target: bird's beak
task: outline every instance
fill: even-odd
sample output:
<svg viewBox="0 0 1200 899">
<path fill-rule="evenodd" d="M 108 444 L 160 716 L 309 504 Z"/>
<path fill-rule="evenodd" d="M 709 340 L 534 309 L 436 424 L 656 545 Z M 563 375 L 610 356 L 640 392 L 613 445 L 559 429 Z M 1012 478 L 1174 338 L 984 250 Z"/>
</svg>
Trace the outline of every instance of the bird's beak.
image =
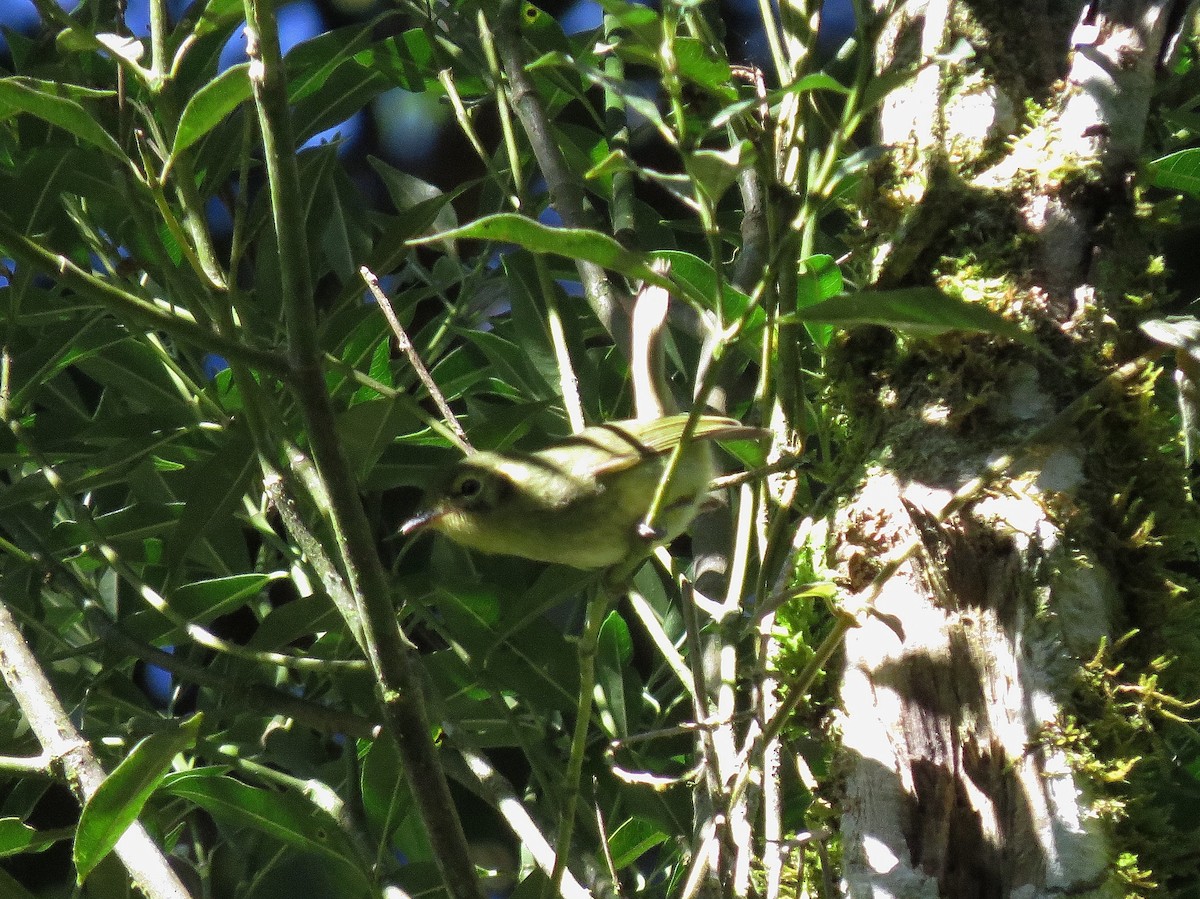
<svg viewBox="0 0 1200 899">
<path fill-rule="evenodd" d="M 437 508 L 422 510 L 401 525 L 399 532 L 402 536 L 407 536 L 431 526 L 445 514 L 445 510 Z"/>
</svg>

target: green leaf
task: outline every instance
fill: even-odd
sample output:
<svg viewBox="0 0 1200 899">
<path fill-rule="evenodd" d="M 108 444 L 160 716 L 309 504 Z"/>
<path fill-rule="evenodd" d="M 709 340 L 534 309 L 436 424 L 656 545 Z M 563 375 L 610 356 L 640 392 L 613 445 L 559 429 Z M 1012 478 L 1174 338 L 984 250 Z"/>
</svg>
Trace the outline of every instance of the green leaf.
<svg viewBox="0 0 1200 899">
<path fill-rule="evenodd" d="M 245 14 L 244 7 L 240 0 L 209 0 L 205 3 L 196 2 L 189 11 L 189 15 L 198 13 L 199 17 L 192 29 L 192 36 L 198 39 L 208 34 L 226 31 L 242 20 Z"/>
<path fill-rule="evenodd" d="M 403 768 L 395 741 L 386 734 L 371 742 L 362 760 L 359 781 L 362 806 L 368 823 L 387 839 L 397 838 L 404 843 L 407 858 L 411 861 L 425 861 L 433 859 L 427 841 L 422 834 L 413 834 L 410 827 L 405 828 L 405 822 L 415 818 L 413 797 L 403 774 Z"/>
<path fill-rule="evenodd" d="M 84 806 L 77 829 L 73 851 L 78 883 L 82 884 L 92 870 L 104 858 L 139 815 L 146 802 L 168 773 L 175 755 L 194 746 L 199 734 L 202 716 L 197 713 L 176 727 L 150 736 L 139 742 L 121 763 L 104 781 Z"/>
<path fill-rule="evenodd" d="M 122 542 L 133 543 L 143 540 L 161 538 L 176 522 L 180 508 L 179 504 L 150 502 L 134 502 L 125 507 L 93 518 L 95 529 L 106 542 L 113 544 Z M 93 528 L 72 520 L 64 520 L 55 526 L 52 547 L 64 551 L 91 543 L 93 539 Z"/>
<path fill-rule="evenodd" d="M 433 228 L 444 231 L 457 227 L 458 219 L 451 201 L 462 189 L 445 192 L 428 182 L 400 170 L 373 156 L 368 158 L 368 162 L 382 180 L 391 200 L 399 214 L 399 220 L 406 238 Z"/>
<path fill-rule="evenodd" d="M 823 72 L 815 72 L 808 75 L 782 89 L 772 92 L 772 102 L 776 102 L 782 95 L 797 93 L 802 93 L 820 90 L 826 90 L 845 95 L 850 93 L 848 88 L 831 75 Z"/>
<path fill-rule="evenodd" d="M 668 835 L 652 823 L 642 818 L 629 818 L 614 830 L 608 840 L 614 866 L 618 871 L 632 864 L 646 852 L 654 847 L 663 843 L 668 839 Z"/>
<path fill-rule="evenodd" d="M 736 91 L 731 84 L 731 70 L 728 62 L 715 56 L 713 50 L 707 42 L 689 37 L 677 37 L 672 45 L 679 74 L 686 79 L 728 99 L 736 99 Z"/>
<path fill-rule="evenodd" d="M 314 853 L 336 863 L 340 871 L 361 883 L 362 895 L 369 895 L 369 881 L 356 863 L 353 850 L 337 821 L 325 810 L 304 796 L 255 788 L 209 770 L 170 775 L 161 785 L 162 792 L 188 800 L 208 812 L 216 819 L 238 826 L 248 827 L 304 852 Z"/>
<path fill-rule="evenodd" d="M 653 256 L 670 263 L 670 277 L 684 295 L 704 298 L 703 307 L 713 310 L 717 279 L 715 271 L 709 263 L 692 254 L 681 251 L 658 251 Z M 722 281 L 721 314 L 727 323 L 741 318 L 750 306 L 751 297 L 735 287 L 727 279 Z M 751 313 L 744 332 L 753 333 L 762 327 L 766 320 L 765 313 L 759 304 Z"/>
<path fill-rule="evenodd" d="M 551 382 L 547 381 L 534 365 L 523 347 L 492 332 L 482 331 L 468 331 L 463 334 L 487 357 L 492 374 L 530 400 L 539 401 L 554 399 L 558 394 L 558 388 Z"/>
<path fill-rule="evenodd" d="M 627 276 L 649 282 L 668 289 L 673 286 L 669 280 L 653 272 L 642 256 L 628 250 L 609 235 L 594 230 L 550 227 L 524 216 L 510 213 L 501 213 L 484 217 L 460 227 L 429 237 L 414 239 L 407 242 L 413 246 L 439 240 L 467 238 L 514 243 L 534 253 L 551 253 L 569 258 L 588 261 Z"/>
<path fill-rule="evenodd" d="M 66 830 L 50 832 L 43 832 L 27 825 L 18 818 L 12 817 L 0 818 L 0 857 L 20 854 L 41 852 L 70 833 Z M 8 895 L 1 890 L 0 895 Z"/>
<path fill-rule="evenodd" d="M 203 86 L 190 98 L 180 117 L 171 154 L 177 156 L 224 121 L 239 106 L 251 97 L 251 87 L 248 74 L 250 63 L 241 63 L 231 67 Z"/>
<path fill-rule="evenodd" d="M 24 111 L 68 132 L 119 159 L 124 160 L 125 155 L 115 140 L 72 95 L 94 96 L 95 92 L 56 82 L 20 77 L 0 78 L 0 119 Z"/>
<path fill-rule="evenodd" d="M 1148 168 L 1154 186 L 1180 191 L 1194 197 L 1200 197 L 1200 149 L 1190 148 L 1166 155 L 1149 163 Z"/>
<path fill-rule="evenodd" d="M 106 51 L 134 63 L 141 59 L 144 54 L 144 46 L 141 41 L 131 37 L 110 33 L 96 33 L 82 28 L 68 27 L 57 34 L 55 41 L 56 47 L 68 51 Z"/>
<path fill-rule="evenodd" d="M 836 296 L 844 291 L 844 281 L 839 267 L 833 257 L 826 254 L 816 254 L 804 260 L 799 280 L 797 300 L 797 308 L 802 310 L 819 302 Z"/>
<path fill-rule="evenodd" d="M 164 560 L 173 575 L 181 572 L 195 541 L 219 528 L 227 528 L 242 507 L 242 499 L 258 469 L 258 462 L 248 430 L 239 424 L 223 435 L 224 439 L 213 454 L 201 464 L 191 465 L 182 477 L 177 496 L 184 504 L 182 512 L 164 547 Z"/>
<path fill-rule="evenodd" d="M 740 462 L 744 470 L 751 471 L 760 468 L 767 464 L 767 458 L 766 449 L 761 440 L 738 440 L 736 441 L 719 441 L 719 446 Z"/>
<path fill-rule="evenodd" d="M 796 309 L 804 309 L 836 296 L 844 291 L 844 282 L 840 270 L 832 256 L 821 254 L 817 254 L 804 260 L 797 282 L 797 294 Z M 832 325 L 808 322 L 805 326 L 816 345 L 822 348 L 827 347 L 833 332 Z"/>
<path fill-rule="evenodd" d="M 423 29 L 415 28 L 379 42 L 355 54 L 353 60 L 365 69 L 376 71 L 386 76 L 391 84 L 416 93 L 428 90 L 440 90 L 437 73 L 439 67 L 427 35 Z M 456 73 L 455 85 L 461 94 L 467 95 L 475 91 L 466 91 Z"/>
<path fill-rule="evenodd" d="M 559 23 L 553 16 L 526 0 L 521 5 L 519 21 L 522 33 L 539 52 L 550 50 L 565 52 L 569 50 L 569 43 Z"/>
<path fill-rule="evenodd" d="M 344 186 L 343 173 L 334 166 L 329 173 L 329 177 L 320 181 L 314 194 L 314 207 L 325 210 L 325 216 L 305 216 L 321 224 L 318 241 L 309 241 L 309 247 L 320 246 L 326 263 L 342 283 L 354 283 L 358 278 L 358 245 L 362 244 L 364 253 L 369 247 L 369 240 L 363 239 L 362 220 L 355 210 L 361 196 L 352 188 L 344 193 L 339 189 Z"/>
<path fill-rule="evenodd" d="M 36 899 L 33 894 L 29 892 L 17 881 L 12 876 L 2 869 L 0 869 L 0 895 L 7 899 Z"/>
<path fill-rule="evenodd" d="M 658 12 L 651 7 L 639 3 L 626 0 L 600 0 L 600 5 L 608 15 L 613 16 L 619 26 L 630 32 L 630 38 L 639 40 L 645 44 L 655 46 L 661 39 L 661 20 Z"/>
<path fill-rule="evenodd" d="M 890 68 L 881 73 L 876 74 L 869 80 L 861 98 L 860 107 L 861 112 L 865 113 L 881 102 L 893 91 L 906 84 L 915 77 L 924 66 L 911 66 L 905 60 L 896 63 Z"/>
<path fill-rule="evenodd" d="M 293 104 L 292 115 L 297 142 L 341 122 L 360 110 L 369 100 L 391 87 L 390 79 L 381 72 L 364 67 L 353 59 L 370 37 L 370 29 L 355 25 L 322 34 L 298 45 L 289 52 L 285 60 L 289 81 L 289 98 Z"/>
<path fill-rule="evenodd" d="M 121 403 L 155 413 L 161 426 L 195 424 L 199 416 L 197 407 L 186 397 L 185 390 L 173 373 L 164 353 L 144 341 L 132 337 L 121 342 L 108 345 L 99 353 L 89 353 L 75 363 L 86 374 L 119 396 Z"/>
<path fill-rule="evenodd" d="M 383 452 L 398 434 L 409 430 L 416 422 L 410 406 L 398 398 L 382 398 L 356 404 L 339 416 L 337 426 L 347 458 L 360 482 L 366 479 Z"/>
<path fill-rule="evenodd" d="M 498 286 L 502 288 L 495 296 L 502 304 L 506 299 L 512 308 L 509 320 L 503 323 L 506 335 L 527 351 L 544 380 L 551 382 L 556 380 L 557 372 L 552 345 L 547 331 L 541 298 L 542 292 L 538 262 L 532 254 L 520 250 L 505 254 L 502 260 L 504 278 Z"/>
<path fill-rule="evenodd" d="M 174 608 L 190 618 L 202 617 L 208 620 L 240 605 L 242 601 L 257 594 L 265 585 L 277 577 L 269 574 L 243 573 L 231 576 L 194 582 L 174 590 L 171 597 Z"/>
<path fill-rule="evenodd" d="M 597 707 L 601 723 L 610 738 L 625 738 L 629 733 L 624 674 L 633 654 L 632 640 L 627 624 L 618 612 L 612 611 L 605 619 L 601 626 L 597 651 L 597 667 L 596 676 L 599 693 Z"/>
<path fill-rule="evenodd" d="M 283 575 L 277 574 L 244 573 L 230 576 L 193 582 L 171 591 L 166 598 L 171 608 L 178 614 L 195 623 L 206 624 L 219 616 L 242 606 L 271 581 Z M 145 609 L 131 615 L 124 624 L 132 637 L 155 643 L 178 636 L 175 626 L 154 609 Z"/>
<path fill-rule="evenodd" d="M 882 291 L 863 291 L 838 296 L 782 317 L 781 321 L 819 322 L 845 327 L 864 325 L 880 325 L 903 333 L 932 336 L 954 331 L 992 333 L 1036 347 L 1036 342 L 1015 324 L 981 305 L 960 300 L 932 287 L 915 287 Z"/>
<path fill-rule="evenodd" d="M 358 69 L 360 78 L 364 73 L 362 67 L 353 61 L 354 54 L 363 49 L 371 36 L 371 28 L 357 24 L 337 29 L 323 32 L 298 44 L 287 53 L 285 60 L 288 78 L 289 101 L 298 103 L 324 87 L 331 76 L 341 69 Z"/>
<path fill-rule="evenodd" d="M 322 593 L 298 598 L 272 609 L 260 623 L 249 642 L 250 648 L 272 651 L 278 650 L 299 639 L 308 637 L 317 632 L 337 629 L 343 623 L 326 594 Z"/>
<path fill-rule="evenodd" d="M 706 194 L 712 204 L 717 204 L 726 191 L 732 186 L 742 171 L 754 165 L 756 152 L 752 144 L 746 140 L 742 140 L 728 149 L 721 151 L 701 149 L 695 152 L 691 157 L 688 168 L 696 183 Z"/>
</svg>

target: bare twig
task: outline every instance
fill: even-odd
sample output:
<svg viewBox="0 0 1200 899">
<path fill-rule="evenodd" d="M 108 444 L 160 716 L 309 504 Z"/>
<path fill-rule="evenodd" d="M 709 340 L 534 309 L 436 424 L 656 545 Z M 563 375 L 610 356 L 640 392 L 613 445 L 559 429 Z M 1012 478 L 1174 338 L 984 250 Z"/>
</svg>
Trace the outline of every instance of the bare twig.
<svg viewBox="0 0 1200 899">
<path fill-rule="evenodd" d="M 612 854 L 609 845 L 609 834 L 600 804 L 596 803 L 594 807 L 595 811 L 599 842 L 609 875 L 616 895 L 620 896 L 621 892 L 619 879 Z M 596 778 L 593 776 L 593 792 L 598 793 Z"/>
<path fill-rule="evenodd" d="M 380 310 L 391 327 L 399 349 L 404 355 L 435 403 L 453 434 L 456 444 L 466 453 L 473 453 L 474 449 L 441 391 L 421 359 L 407 333 L 397 318 L 390 302 L 382 290 L 377 277 L 367 266 L 361 266 L 359 272 L 375 299 Z"/>
</svg>

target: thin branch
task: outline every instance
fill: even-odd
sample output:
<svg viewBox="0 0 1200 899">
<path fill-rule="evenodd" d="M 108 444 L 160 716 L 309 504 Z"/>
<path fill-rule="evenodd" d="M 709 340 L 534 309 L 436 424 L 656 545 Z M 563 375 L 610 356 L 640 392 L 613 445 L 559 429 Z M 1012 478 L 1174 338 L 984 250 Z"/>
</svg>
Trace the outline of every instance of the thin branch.
<svg viewBox="0 0 1200 899">
<path fill-rule="evenodd" d="M 508 82 L 513 104 L 547 184 L 551 202 L 568 228 L 601 228 L 598 218 L 586 205 L 583 187 L 567 166 L 542 101 L 526 70 L 518 23 L 521 6 L 520 0 L 504 0 L 495 16 L 493 29 L 497 51 Z M 592 262 L 578 261 L 577 266 L 587 300 L 599 320 L 620 346 L 625 346 L 623 315 L 617 292 L 606 271 Z"/>
<path fill-rule="evenodd" d="M 542 891 L 541 899 L 548 899 L 559 891 L 573 839 L 575 819 L 592 710 L 595 681 L 595 662 L 601 629 L 612 601 L 612 595 L 606 582 L 596 585 L 594 594 L 588 602 L 585 626 L 578 642 L 578 657 L 580 683 L 568 766 L 563 778 L 563 800 L 558 832 L 555 844 L 555 860 L 552 872 Z"/>
<path fill-rule="evenodd" d="M 351 737 L 369 739 L 376 731 L 375 724 L 360 715 L 308 701 L 280 689 L 257 683 L 247 684 L 219 674 L 211 669 L 191 664 L 178 656 L 131 637 L 112 621 L 97 603 L 90 601 L 85 604 L 89 622 L 106 644 L 114 647 L 124 654 L 160 668 L 183 680 L 211 689 L 227 700 L 262 713 L 283 715 L 313 729 L 328 733 L 341 733 Z"/>
<path fill-rule="evenodd" d="M 284 476 L 268 464 L 265 456 L 260 454 L 260 462 L 264 468 L 264 489 L 274 504 L 289 536 L 316 572 L 327 593 L 342 616 L 355 640 L 365 652 L 366 643 L 356 602 L 343 576 L 297 507 L 291 493 L 284 489 Z M 311 463 L 305 464 L 298 461 L 299 448 L 289 454 L 294 473 L 302 466 L 306 471 L 311 469 Z"/>
<path fill-rule="evenodd" d="M 554 868 L 554 849 L 512 786 L 490 763 L 483 755 L 465 748 L 458 751 L 462 761 L 456 761 L 453 756 L 448 758 L 447 765 L 458 780 L 481 796 L 498 811 L 540 870 L 549 876 Z M 568 871 L 564 871 L 559 892 L 562 899 L 591 899 L 591 893 Z"/>
<path fill-rule="evenodd" d="M 250 81 L 260 128 L 282 279 L 291 385 L 304 418 L 314 460 L 330 497 L 329 515 L 350 586 L 358 605 L 368 653 L 381 689 L 387 727 L 397 741 L 400 757 L 442 879 L 452 899 L 482 899 L 479 882 L 432 737 L 415 652 L 399 628 L 388 582 L 347 461 L 337 435 L 336 420 L 325 380 L 310 270 L 306 231 L 299 225 L 304 219 L 275 6 L 268 0 L 245 0 Z"/>
<path fill-rule="evenodd" d="M 390 301 L 382 290 L 377 277 L 367 266 L 361 266 L 359 272 L 392 330 L 398 346 L 419 378 L 441 413 L 445 422 L 452 431 L 456 444 L 466 453 L 473 453 L 474 449 L 440 389 L 421 359 L 407 333 L 396 316 Z"/>
<path fill-rule="evenodd" d="M 614 153 L 628 154 L 630 142 L 630 131 L 625 99 L 615 86 L 625 81 L 625 66 L 620 54 L 613 52 L 605 55 L 604 72 L 608 79 L 604 86 L 604 119 L 609 148 Z M 635 207 L 635 188 L 633 172 L 619 169 L 612 174 L 612 199 L 610 205 L 610 213 L 613 235 L 622 242 L 633 237 L 636 228 Z M 611 43 L 619 40 L 620 25 L 616 17 L 606 12 L 603 17 L 604 41 Z"/>
<path fill-rule="evenodd" d="M 99 304 L 119 317 L 123 317 L 149 329 L 160 330 L 179 340 L 195 345 L 200 349 L 239 359 L 257 370 L 279 377 L 287 375 L 287 365 L 278 354 L 219 334 L 176 312 L 121 290 L 19 232 L 7 224 L 0 222 L 0 241 L 6 252 L 19 262 L 44 272 L 85 299 Z"/>
<path fill-rule="evenodd" d="M 0 756 L 0 770 L 6 774 L 21 775 L 51 775 L 55 759 L 47 751 L 35 756 L 28 757 Z"/>
<path fill-rule="evenodd" d="M 30 727 L 54 765 L 60 766 L 80 802 L 85 803 L 94 795 L 106 776 L 89 745 L 74 726 L 21 633 L 6 603 L 0 600 L 0 673 L 20 706 Z M 140 822 L 135 821 L 116 843 L 115 851 L 125 866 L 137 888 L 149 899 L 189 899 L 189 894 L 172 869 L 164 853 L 152 840 Z"/>
</svg>

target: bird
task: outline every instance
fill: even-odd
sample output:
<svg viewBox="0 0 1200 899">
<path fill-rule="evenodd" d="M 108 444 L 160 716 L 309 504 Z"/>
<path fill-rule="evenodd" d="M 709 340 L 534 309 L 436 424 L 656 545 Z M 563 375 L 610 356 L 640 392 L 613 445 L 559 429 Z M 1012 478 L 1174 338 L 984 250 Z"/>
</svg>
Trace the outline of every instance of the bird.
<svg viewBox="0 0 1200 899">
<path fill-rule="evenodd" d="M 649 420 L 631 419 L 595 425 L 534 452 L 474 452 L 446 469 L 427 492 L 416 514 L 402 525 L 399 532 L 406 537 L 431 528 L 462 546 L 487 553 L 511 555 L 583 569 L 602 569 L 647 555 L 656 543 L 667 543 L 688 528 L 707 493 L 713 474 L 712 441 L 761 440 L 768 432 L 725 417 L 701 414 L 664 496 L 652 531 L 647 531 L 644 522 L 673 450 L 680 441 L 690 415 L 674 414 Z"/>
</svg>

